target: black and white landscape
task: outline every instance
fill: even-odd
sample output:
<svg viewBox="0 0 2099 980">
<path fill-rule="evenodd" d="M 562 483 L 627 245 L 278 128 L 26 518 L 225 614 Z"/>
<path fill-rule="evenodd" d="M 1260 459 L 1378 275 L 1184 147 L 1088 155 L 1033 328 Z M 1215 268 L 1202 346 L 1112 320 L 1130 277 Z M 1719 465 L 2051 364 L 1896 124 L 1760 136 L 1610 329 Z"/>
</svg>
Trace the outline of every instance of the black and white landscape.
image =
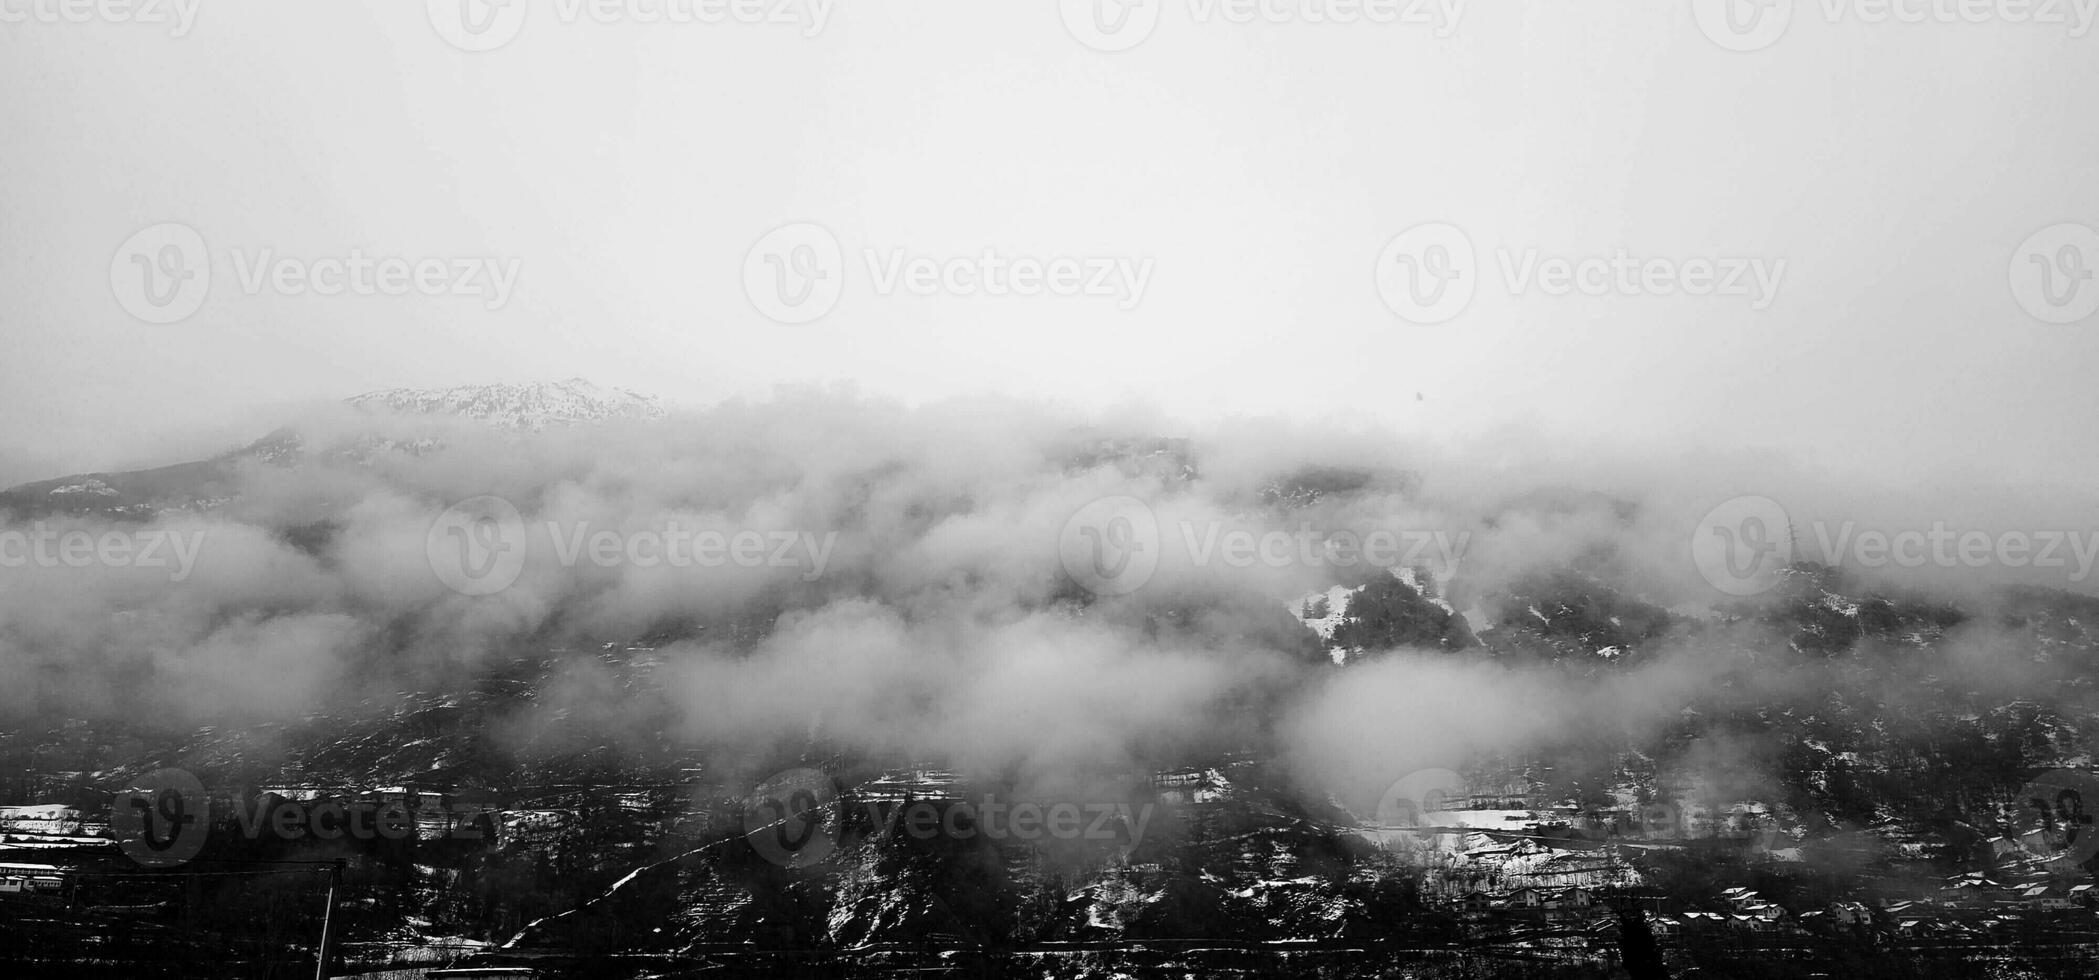
<svg viewBox="0 0 2099 980">
<path fill-rule="evenodd" d="M 31 977 L 685 978 L 746 977 L 2044 978 L 2099 974 L 2099 260 L 2099 76 L 2091 0 L 1718 0 L 1536 9 L 1448 0 L 1060 0 L 954 9 L 882 0 L 429 0 L 425 4 L 0 1 L 0 638 L 0 975 Z"/>
</svg>

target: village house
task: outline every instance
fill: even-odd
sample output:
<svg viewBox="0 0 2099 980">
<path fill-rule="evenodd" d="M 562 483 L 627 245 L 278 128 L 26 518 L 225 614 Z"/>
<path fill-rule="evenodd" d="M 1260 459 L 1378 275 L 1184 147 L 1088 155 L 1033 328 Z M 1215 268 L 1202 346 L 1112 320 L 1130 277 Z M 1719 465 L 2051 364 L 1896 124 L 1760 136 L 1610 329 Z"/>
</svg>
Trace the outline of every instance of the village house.
<svg viewBox="0 0 2099 980">
<path fill-rule="evenodd" d="M 1755 915 L 1743 914 L 1735 914 L 1727 917 L 1730 924 L 1739 929 L 1754 932 L 1764 932 L 1772 930 L 1775 926 L 1774 922 L 1770 919 Z"/>
<path fill-rule="evenodd" d="M 0 863 L 0 896 L 43 895 L 53 895 L 64 891 L 66 871 L 58 866 L 41 864 Z"/>
<path fill-rule="evenodd" d="M 2023 904 L 2046 911 L 2068 911 L 2079 907 L 2079 903 L 2071 898 L 2068 890 L 2058 883 L 2052 882 L 2044 882 L 2027 885 L 2018 892 L 2018 900 Z"/>
<path fill-rule="evenodd" d="M 1732 906 L 1734 915 L 1756 920 L 1762 926 L 1767 926 L 1775 922 L 1784 915 L 1784 910 L 1775 904 L 1763 899 L 1754 890 L 1744 887 L 1734 887 L 1722 891 L 1720 897 Z"/>
<path fill-rule="evenodd" d="M 1861 902 L 1832 902 L 1827 911 L 1834 922 L 1840 925 L 1854 927 L 1870 925 L 1872 920 L 1870 910 Z"/>
<path fill-rule="evenodd" d="M 1729 923 L 1728 918 L 1716 912 L 1688 911 L 1682 914 L 1684 930 L 1692 932 L 1717 930 L 1726 927 Z"/>
<path fill-rule="evenodd" d="M 106 821 L 91 818 L 81 810 L 58 804 L 45 804 L 26 806 L 0 806 L 0 834 L 46 837 L 90 837 L 102 835 L 107 829 Z"/>
<path fill-rule="evenodd" d="M 1946 879 L 1946 887 L 1938 892 L 1951 902 L 1965 902 L 1973 904 L 1990 900 L 2005 891 L 2005 886 L 1979 871 L 1970 871 L 1964 875 L 1955 875 Z"/>
<path fill-rule="evenodd" d="M 542 975 L 537 969 L 518 966 L 502 966 L 500 967 L 463 967 L 427 971 L 423 976 L 432 980 L 447 978 L 451 980 L 534 980 Z"/>
</svg>

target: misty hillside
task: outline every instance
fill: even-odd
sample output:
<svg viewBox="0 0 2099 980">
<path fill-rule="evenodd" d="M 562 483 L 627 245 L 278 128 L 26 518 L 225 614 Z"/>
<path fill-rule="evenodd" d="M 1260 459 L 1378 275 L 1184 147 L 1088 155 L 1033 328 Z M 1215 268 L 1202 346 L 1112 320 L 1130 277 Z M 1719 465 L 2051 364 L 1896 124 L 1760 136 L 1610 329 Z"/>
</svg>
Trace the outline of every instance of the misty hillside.
<svg viewBox="0 0 2099 980">
<path fill-rule="evenodd" d="M 1651 933 L 1673 961 L 1725 976 L 1738 944 L 1837 951 L 1870 934 L 1886 953 L 1851 975 L 1924 975 L 1960 957 L 1917 938 L 1913 915 L 1971 943 L 2043 929 L 2055 956 L 2088 940 L 2089 850 L 2076 824 L 2030 802 L 2051 771 L 2091 767 L 2099 599 L 2026 585 L 1935 594 L 1800 560 L 1751 597 L 1713 593 L 1671 553 L 1654 502 L 1546 487 L 1439 497 L 1436 472 L 1395 444 L 1224 432 L 1198 438 L 1114 432 L 1008 405 L 922 410 L 814 394 L 678 414 L 567 384 L 359 398 L 344 414 L 196 465 L 48 480 L 6 492 L 17 525 L 191 536 L 189 567 L 46 564 L 10 571 L 0 592 L 5 861 L 63 862 L 94 922 L 0 905 L 25 948 L 47 955 L 91 931 L 128 970 L 155 970 L 144 936 L 176 916 L 238 947 L 259 923 L 303 935 L 305 912 L 269 912 L 311 884 L 247 876 L 270 862 L 346 860 L 342 952 L 370 968 L 430 956 L 461 963 L 624 964 L 610 976 L 713 962 L 758 975 L 800 955 L 845 969 L 900 968 L 926 955 L 1035 958 L 1057 974 L 1223 969 L 1268 943 L 1296 944 L 1304 969 L 1345 976 L 1373 961 L 1461 971 L 1432 952 L 1457 947 L 1575 963 Z M 196 778 L 212 821 L 194 857 L 144 872 L 116 845 L 126 789 L 173 768 Z M 400 835 L 284 836 L 265 819 L 286 812 L 300 829 L 326 809 L 407 820 Z M 463 502 L 494 496 L 518 513 L 478 509 L 457 540 L 498 533 L 492 590 L 442 532 Z M 999 804 L 1073 814 L 1064 834 L 955 833 Z M 631 545 L 674 529 L 763 545 L 709 563 Z M 629 545 L 594 551 L 583 543 L 610 528 Z M 1830 908 L 1879 910 L 1839 927 Z"/>
</svg>

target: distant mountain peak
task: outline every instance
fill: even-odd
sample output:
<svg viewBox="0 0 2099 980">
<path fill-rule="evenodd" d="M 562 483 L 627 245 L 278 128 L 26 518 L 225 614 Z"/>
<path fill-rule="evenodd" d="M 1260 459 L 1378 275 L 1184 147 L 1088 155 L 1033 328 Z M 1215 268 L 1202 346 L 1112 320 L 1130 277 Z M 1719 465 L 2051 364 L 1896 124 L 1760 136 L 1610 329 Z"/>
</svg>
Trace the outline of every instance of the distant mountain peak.
<svg viewBox="0 0 2099 980">
<path fill-rule="evenodd" d="M 554 426 L 591 423 L 623 419 L 655 419 L 666 413 L 659 399 L 620 388 L 608 388 L 579 377 L 561 381 L 462 386 L 440 389 L 392 388 L 372 392 L 346 400 L 350 406 L 365 411 L 404 415 L 441 415 L 471 419 L 506 429 L 535 432 Z"/>
<path fill-rule="evenodd" d="M 0 517 L 68 513 L 95 513 L 141 519 L 172 510 L 208 511 L 236 498 L 240 484 L 237 468 L 244 460 L 287 466 L 314 455 L 364 462 L 382 453 L 428 454 L 444 448 L 442 433 L 408 434 L 357 433 L 325 439 L 323 445 L 309 445 L 309 434 L 296 427 L 285 427 L 241 448 L 208 459 L 136 471 L 81 474 L 0 490 Z M 464 386 L 441 389 L 394 388 L 372 392 L 345 400 L 352 409 L 374 415 L 459 418 L 479 422 L 508 433 L 534 433 L 553 428 L 621 420 L 662 418 L 667 412 L 658 399 L 624 389 L 603 387 L 579 377 L 561 381 Z"/>
</svg>

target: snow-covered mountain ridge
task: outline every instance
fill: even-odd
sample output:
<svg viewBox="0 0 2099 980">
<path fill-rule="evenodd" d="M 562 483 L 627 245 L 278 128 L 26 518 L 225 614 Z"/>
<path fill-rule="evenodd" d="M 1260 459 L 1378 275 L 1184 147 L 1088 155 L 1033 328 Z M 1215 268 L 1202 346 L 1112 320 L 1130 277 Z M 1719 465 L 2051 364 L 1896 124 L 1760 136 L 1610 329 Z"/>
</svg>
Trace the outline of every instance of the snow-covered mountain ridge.
<svg viewBox="0 0 2099 980">
<path fill-rule="evenodd" d="M 578 377 L 563 381 L 463 386 L 439 389 L 393 388 L 371 392 L 346 400 L 348 405 L 364 411 L 404 415 L 435 415 L 467 418 L 507 429 L 536 432 L 558 425 L 586 424 L 626 419 L 657 419 L 667 414 L 660 399 L 621 388 L 607 388 Z"/>
<path fill-rule="evenodd" d="M 209 509 L 225 502 L 238 488 L 237 470 L 242 464 L 290 465 L 315 453 L 364 463 L 379 454 L 398 452 L 420 455 L 442 449 L 445 442 L 439 432 L 420 432 L 410 430 L 321 437 L 296 426 L 279 429 L 250 444 L 205 460 L 143 470 L 76 474 L 0 490 L 0 511 L 23 518 L 52 513 L 100 514 L 145 519 L 166 511 Z M 566 427 L 663 418 L 668 413 L 660 399 L 625 389 L 601 386 L 580 377 L 559 381 L 460 386 L 440 389 L 390 388 L 345 399 L 344 404 L 358 414 L 397 421 L 436 418 L 464 420 L 519 435 Z"/>
</svg>

